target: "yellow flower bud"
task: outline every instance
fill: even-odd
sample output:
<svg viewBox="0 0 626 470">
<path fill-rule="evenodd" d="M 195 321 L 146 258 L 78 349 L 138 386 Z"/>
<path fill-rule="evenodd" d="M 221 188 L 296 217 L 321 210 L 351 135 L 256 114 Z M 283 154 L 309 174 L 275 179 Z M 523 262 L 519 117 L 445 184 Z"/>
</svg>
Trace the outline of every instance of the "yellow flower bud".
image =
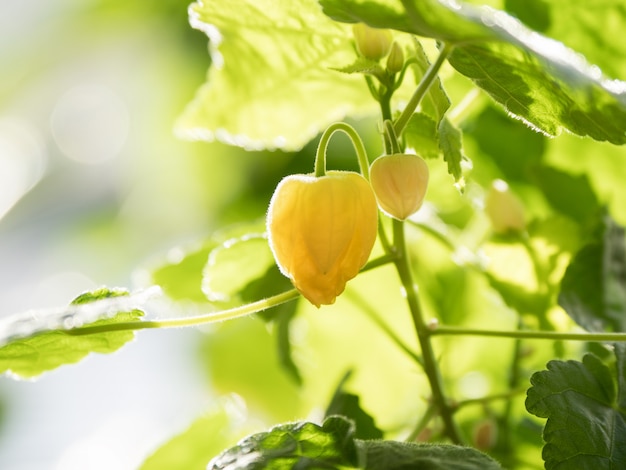
<svg viewBox="0 0 626 470">
<path fill-rule="evenodd" d="M 494 181 L 485 199 L 485 211 L 491 222 L 493 231 L 498 234 L 504 234 L 514 232 L 523 232 L 526 228 L 524 208 L 520 201 L 509 189 L 508 184 L 504 181 L 499 179 Z"/>
<path fill-rule="evenodd" d="M 270 246 L 281 272 L 291 280 L 296 288 L 314 305 L 331 304 L 344 291 L 347 281 L 355 277 L 368 260 L 377 235 L 377 209 L 375 197 L 369 184 L 359 173 L 340 171 L 330 171 L 321 177 L 300 174 L 287 176 L 278 185 L 272 197 L 267 216 L 267 228 Z"/>
<path fill-rule="evenodd" d="M 401 71 L 404 65 L 404 54 L 401 46 L 395 41 L 392 45 L 391 50 L 387 59 L 387 63 L 386 67 L 389 72 L 393 74 L 397 73 Z"/>
<path fill-rule="evenodd" d="M 380 60 L 388 54 L 391 48 L 393 37 L 390 30 L 373 28 L 363 23 L 358 23 L 353 26 L 353 32 L 355 39 L 358 52 L 365 58 L 376 61 Z"/>
<path fill-rule="evenodd" d="M 378 157 L 370 166 L 370 181 L 380 208 L 388 215 L 397 219 L 403 220 L 418 211 L 422 204 L 427 188 L 429 176 L 429 170 L 427 164 L 421 157 L 411 154 L 395 154 Z"/>
</svg>

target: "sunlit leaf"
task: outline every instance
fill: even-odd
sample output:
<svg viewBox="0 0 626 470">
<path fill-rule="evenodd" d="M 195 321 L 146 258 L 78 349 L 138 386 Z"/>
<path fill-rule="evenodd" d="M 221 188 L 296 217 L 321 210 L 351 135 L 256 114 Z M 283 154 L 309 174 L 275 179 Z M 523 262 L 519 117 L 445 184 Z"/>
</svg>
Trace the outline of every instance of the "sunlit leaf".
<svg viewBox="0 0 626 470">
<path fill-rule="evenodd" d="M 354 425 L 343 417 L 335 416 L 326 419 L 321 426 L 308 422 L 299 422 L 277 426 L 268 432 L 256 434 L 245 438 L 236 446 L 226 451 L 212 461 L 207 468 L 211 470 L 242 468 L 258 470 L 265 469 L 318 469 L 325 468 L 331 470 L 350 469 L 381 470 L 423 469 L 436 470 L 501 470 L 500 465 L 487 456 L 471 448 L 449 445 L 421 445 L 392 441 L 370 440 L 360 440 L 354 438 Z"/>
<path fill-rule="evenodd" d="M 539 417 L 548 419 L 543 434 L 546 443 L 543 453 L 546 469 L 573 470 L 623 468 L 626 464 L 626 415 L 621 407 L 624 393 L 623 387 L 625 370 L 619 365 L 617 372 L 618 379 L 616 384 L 613 372 L 593 354 L 587 354 L 582 361 L 550 361 L 547 366 L 547 370 L 535 373 L 531 379 L 532 387 L 528 390 L 526 405 L 529 412 Z M 618 364 L 625 362 L 618 358 Z"/>
<path fill-rule="evenodd" d="M 463 171 L 462 163 L 466 158 L 463 153 L 462 144 L 462 132 L 448 120 L 445 118 L 440 121 L 438 132 L 439 134 L 439 146 L 443 154 L 444 159 L 447 163 L 448 167 L 448 173 L 452 175 L 457 183 L 462 185 Z"/>
<path fill-rule="evenodd" d="M 449 60 L 458 71 L 471 79 L 511 113 L 536 129 L 550 135 L 558 135 L 564 128 L 576 134 L 616 144 L 626 143 L 626 82 L 606 79 L 598 68 L 591 65 L 579 54 L 562 43 L 534 32 L 506 13 L 486 6 L 478 7 L 467 4 L 442 0 L 379 0 L 366 2 L 362 0 L 321 0 L 325 12 L 330 16 L 341 21 L 363 21 L 373 26 L 395 29 L 444 40 L 457 44 Z M 479 38 L 484 41 L 472 41 Z"/>
<path fill-rule="evenodd" d="M 29 311 L 22 315 L 7 318 L 2 324 L 2 340 L 4 344 L 0 349 L 0 373 L 8 373 L 13 377 L 32 378 L 63 365 L 78 362 L 91 353 L 109 354 L 115 351 L 134 338 L 134 331 L 122 331 L 77 335 L 73 334 L 75 329 L 85 326 L 102 326 L 138 320 L 143 316 L 143 312 L 135 308 L 144 304 L 150 291 L 134 295 L 122 290 L 103 289 L 81 295 L 68 307 L 54 311 L 34 313 Z"/>
<path fill-rule="evenodd" d="M 230 239 L 219 245 L 210 252 L 203 273 L 202 290 L 210 301 L 218 301 L 227 302 L 234 298 L 250 283 L 264 276 L 270 268 L 275 267 L 275 263 L 266 237 L 261 234 L 248 234 L 241 237 Z M 264 297 L 270 296 L 269 292 L 265 292 Z"/>
<path fill-rule="evenodd" d="M 253 221 L 226 227 L 202 241 L 185 246 L 174 247 L 163 259 L 159 259 L 148 271 L 149 282 L 160 286 L 168 297 L 177 301 L 187 301 L 197 303 L 208 303 L 209 299 L 203 291 L 203 283 L 207 282 L 205 272 L 210 255 L 216 250 L 220 258 L 227 255 L 229 251 L 223 251 L 228 244 L 232 245 L 236 240 L 250 238 L 251 234 L 259 234 L 263 232 L 265 226 L 263 221 Z M 229 292 L 222 293 L 222 297 L 232 295 L 232 289 L 228 290 L 228 285 L 219 285 L 219 279 L 215 279 L 219 289 L 227 289 Z M 251 259 L 241 260 L 243 262 L 256 261 L 256 253 Z M 216 297 L 215 302 L 221 306 L 219 301 Z M 214 265 L 209 271 L 216 269 Z"/>
<path fill-rule="evenodd" d="M 429 115 L 422 113 L 414 113 L 407 124 L 403 134 L 407 146 L 415 150 L 415 152 L 424 158 L 438 158 L 440 153 L 437 124 Z"/>
<path fill-rule="evenodd" d="M 252 435 L 244 439 L 236 446 L 224 452 L 209 463 L 207 470 L 227 470 L 233 468 L 259 469 L 284 469 L 292 468 L 305 469 L 317 469 L 324 468 L 333 469 L 357 467 L 357 454 L 354 438 L 354 425 L 347 420 L 337 417 L 329 417 L 322 426 L 307 422 L 279 425 L 267 432 Z"/>
<path fill-rule="evenodd" d="M 331 69 L 345 67 L 355 60 L 351 29 L 326 17 L 315 0 L 304 0 L 297 2 L 277 2 L 269 0 L 241 0 L 225 2 L 213 0 L 194 3 L 190 8 L 190 21 L 192 26 L 205 32 L 210 38 L 212 61 L 207 80 L 177 122 L 177 134 L 185 138 L 217 140 L 248 148 L 271 148 L 298 149 L 314 137 L 322 128 L 348 114 L 357 114 L 376 109 L 363 78 L 358 75 L 345 74 Z"/>
<path fill-rule="evenodd" d="M 626 331 L 626 234 L 624 228 L 618 226 L 608 215 L 603 218 L 599 231 L 598 239 L 584 246 L 577 254 L 567 269 L 561 284 L 561 291 L 559 295 L 559 303 L 570 316 L 580 325 L 589 331 Z"/>
</svg>

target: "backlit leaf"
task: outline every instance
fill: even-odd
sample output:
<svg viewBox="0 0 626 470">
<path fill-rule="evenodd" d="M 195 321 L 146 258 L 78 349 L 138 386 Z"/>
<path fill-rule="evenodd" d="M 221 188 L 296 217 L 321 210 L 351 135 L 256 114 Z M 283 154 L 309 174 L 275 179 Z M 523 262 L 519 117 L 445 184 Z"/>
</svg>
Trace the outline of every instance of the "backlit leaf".
<svg viewBox="0 0 626 470">
<path fill-rule="evenodd" d="M 372 1 L 355 0 L 321 0 L 325 13 L 340 21 L 363 21 L 373 26 L 400 30 L 457 44 L 448 60 L 458 71 L 471 79 L 509 112 L 534 128 L 549 135 L 558 135 L 563 128 L 579 135 L 617 144 L 626 143 L 626 82 L 606 79 L 598 68 L 591 65 L 579 54 L 562 43 L 533 31 L 506 13 L 486 6 L 478 7 L 464 3 L 445 0 L 379 0 Z"/>
<path fill-rule="evenodd" d="M 362 76 L 345 74 L 332 69 L 348 66 L 356 59 L 351 29 L 326 17 L 315 0 L 304 0 L 297 2 L 277 2 L 269 0 L 243 0 L 229 1 L 207 0 L 192 4 L 189 11 L 192 26 L 205 32 L 210 38 L 212 63 L 207 80 L 177 122 L 177 134 L 185 138 L 212 140 L 217 139 L 227 143 L 253 149 L 268 148 L 298 149 L 314 137 L 322 128 L 348 114 L 357 114 L 376 109 Z"/>
<path fill-rule="evenodd" d="M 73 334 L 83 326 L 95 327 L 140 320 L 143 315 L 142 311 L 135 308 L 141 306 L 154 291 L 130 295 L 127 291 L 104 289 L 81 295 L 68 307 L 54 311 L 36 313 L 31 312 L 7 318 L 2 324 L 2 340 L 4 344 L 0 349 L 0 373 L 8 373 L 13 377 L 32 378 L 63 365 L 78 362 L 92 352 L 104 354 L 112 353 L 134 338 L 134 331 L 116 331 L 83 335 Z"/>
</svg>

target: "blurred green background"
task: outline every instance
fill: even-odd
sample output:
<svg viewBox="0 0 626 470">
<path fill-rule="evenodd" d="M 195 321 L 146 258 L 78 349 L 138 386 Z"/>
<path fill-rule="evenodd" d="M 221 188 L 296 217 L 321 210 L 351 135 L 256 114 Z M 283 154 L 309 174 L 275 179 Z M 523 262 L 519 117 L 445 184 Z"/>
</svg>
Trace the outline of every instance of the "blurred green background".
<svg viewBox="0 0 626 470">
<path fill-rule="evenodd" d="M 0 317 L 31 309 L 65 305 L 80 292 L 102 285 L 133 287 L 135 268 L 150 264 L 152 256 L 165 256 L 172 246 L 203 238 L 220 224 L 263 215 L 274 185 L 294 157 L 288 154 L 248 154 L 216 144 L 182 142 L 173 136 L 172 123 L 204 79 L 209 62 L 206 36 L 188 27 L 187 1 L 129 2 L 118 0 L 3 0 L 0 4 L 0 244 Z M 3 412 L 0 422 L 0 468 L 16 470 L 39 469 L 135 469 L 149 451 L 174 432 L 183 428 L 210 403 L 210 392 L 199 369 L 194 369 L 198 337 L 197 331 L 172 331 L 147 335 L 111 357 L 92 357 L 80 364 L 62 368 L 34 383 L 0 380 L 0 400 Z"/>
</svg>

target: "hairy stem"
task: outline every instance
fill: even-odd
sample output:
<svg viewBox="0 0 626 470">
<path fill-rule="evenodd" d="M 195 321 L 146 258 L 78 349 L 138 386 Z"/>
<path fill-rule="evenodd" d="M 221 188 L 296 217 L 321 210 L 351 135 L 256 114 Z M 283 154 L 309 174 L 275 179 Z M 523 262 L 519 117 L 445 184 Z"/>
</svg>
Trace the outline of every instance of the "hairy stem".
<svg viewBox="0 0 626 470">
<path fill-rule="evenodd" d="M 229 320 L 253 314 L 298 298 L 301 295 L 297 289 L 292 289 L 268 298 L 230 309 L 206 314 L 181 318 L 158 320 L 123 322 L 111 324 L 94 326 L 88 326 L 65 331 L 65 333 L 72 335 L 86 335 L 116 331 L 139 330 L 145 329 L 172 328 L 195 326 Z"/>
<path fill-rule="evenodd" d="M 453 416 L 453 410 L 445 395 L 442 377 L 430 337 L 431 331 L 425 321 L 419 300 L 416 286 L 410 268 L 406 246 L 403 221 L 394 219 L 394 245 L 398 255 L 395 265 L 405 291 L 407 301 L 422 354 L 423 368 L 431 387 L 433 404 L 437 409 L 444 423 L 446 436 L 454 443 L 458 444 L 462 443 L 461 435 Z"/>
</svg>

